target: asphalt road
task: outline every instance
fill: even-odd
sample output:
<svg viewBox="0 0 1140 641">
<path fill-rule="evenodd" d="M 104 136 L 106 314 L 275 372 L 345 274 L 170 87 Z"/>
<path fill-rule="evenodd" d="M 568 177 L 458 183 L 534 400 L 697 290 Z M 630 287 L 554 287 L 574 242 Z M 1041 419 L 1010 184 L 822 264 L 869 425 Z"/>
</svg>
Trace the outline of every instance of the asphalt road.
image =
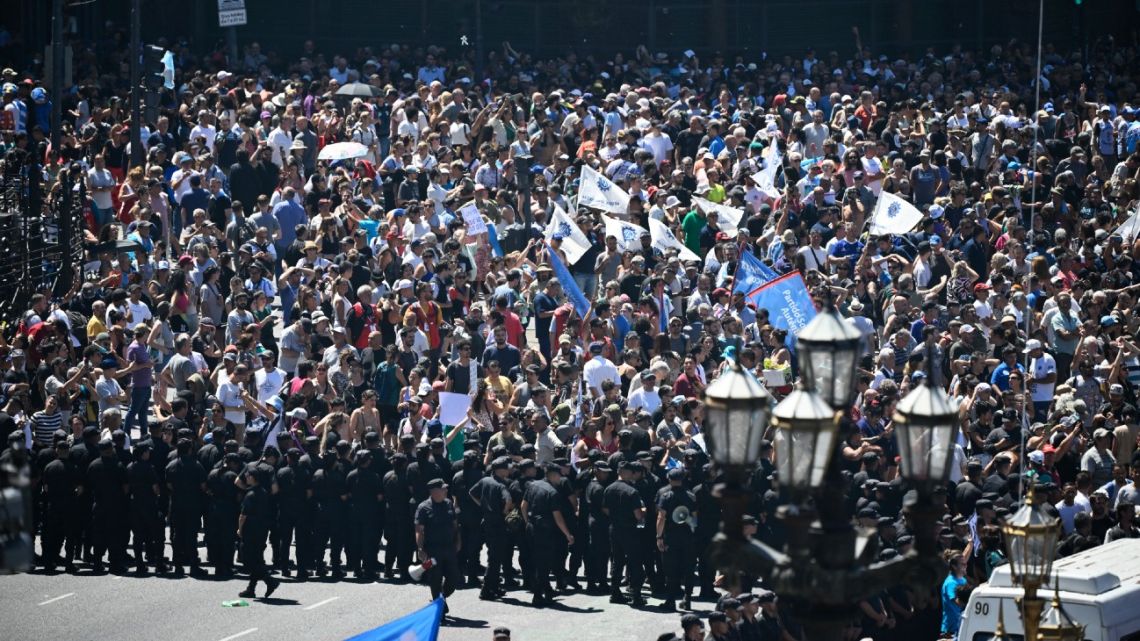
<svg viewBox="0 0 1140 641">
<path fill-rule="evenodd" d="M 78 575 L 26 574 L 0 577 L 0 618 L 4 623 L 0 637 L 11 640 L 90 641 L 113 639 L 117 641 L 248 641 L 292 639 L 341 641 L 425 606 L 429 599 L 427 586 L 339 581 L 296 583 L 286 580 L 271 599 L 251 599 L 249 607 L 225 608 L 221 602 L 235 599 L 245 585 L 245 580 L 218 581 L 211 579 L 94 575 L 82 568 Z M 662 632 L 679 631 L 679 615 L 662 613 L 654 607 L 660 600 L 650 599 L 650 607 L 641 611 L 608 603 L 607 597 L 576 594 L 559 597 L 556 605 L 543 609 L 530 606 L 530 594 L 516 589 L 501 602 L 478 601 L 476 588 L 457 591 L 449 600 L 450 616 L 438 637 L 445 641 L 490 640 L 493 627 L 504 625 L 512 629 L 514 641 L 653 640 Z M 703 608 L 712 604 L 693 604 Z"/>
</svg>

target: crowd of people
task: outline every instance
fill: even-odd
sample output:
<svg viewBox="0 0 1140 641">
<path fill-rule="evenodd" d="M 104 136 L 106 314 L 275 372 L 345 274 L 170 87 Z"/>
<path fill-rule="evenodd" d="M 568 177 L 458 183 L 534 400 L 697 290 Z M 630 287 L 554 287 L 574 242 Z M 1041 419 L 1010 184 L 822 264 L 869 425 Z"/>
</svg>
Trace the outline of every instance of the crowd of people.
<svg viewBox="0 0 1140 641">
<path fill-rule="evenodd" d="M 863 600 L 853 611 L 847 639 L 929 639 L 954 636 L 968 591 L 1005 560 L 999 524 L 1032 484 L 1064 521 L 1061 555 L 1137 535 L 1138 434 L 1140 247 L 1133 215 L 1140 201 L 1135 44 L 1098 43 L 1087 57 L 1046 46 L 1039 75 L 1034 51 L 1022 44 L 890 58 L 858 43 L 854 52 L 764 58 L 639 51 L 607 61 L 570 54 L 542 61 L 505 43 L 487 57 L 481 83 L 468 56 L 436 47 L 323 52 L 310 40 L 293 56 L 248 44 L 238 61 L 174 44 L 175 90 L 165 92 L 157 120 L 140 123 L 144 163 L 132 166 L 122 47 L 102 40 L 76 52 L 73 88 L 52 96 L 37 69 L 3 69 L 0 133 L 6 163 L 41 163 L 47 194 L 65 170 L 86 174 L 88 261 L 69 296 L 37 295 L 0 343 L 2 462 L 29 464 L 36 498 L 37 570 L 236 575 L 273 593 L 283 578 L 406 582 L 421 569 L 433 597 L 472 588 L 488 601 L 525 588 L 538 606 L 572 590 L 607 595 L 611 602 L 684 611 L 682 639 L 801 640 L 800 627 L 758 577 L 722 575 L 702 552 L 720 527 L 716 469 L 705 450 L 703 390 L 735 362 L 761 378 L 785 371 L 787 384 L 769 389 L 778 399 L 791 390 L 797 368 L 793 337 L 733 286 L 740 255 L 748 252 L 777 273 L 801 271 L 818 306 L 833 304 L 865 337 L 850 422 L 832 457 L 849 485 L 850 519 L 875 531 L 881 559 L 910 550 L 892 416 L 895 404 L 926 377 L 945 388 L 961 408 L 941 538 L 948 579 L 925 595 L 900 588 Z M 767 441 L 750 480 L 745 533 L 779 549 L 785 534 L 775 511 L 785 500 Z M 870 235 L 865 224 L 884 190 L 920 208 L 923 221 L 906 234 Z M 586 169 L 601 173 L 630 197 L 627 210 L 603 212 L 576 204 Z M 605 215 L 641 226 L 664 223 L 684 246 L 666 249 L 606 232 Z M 588 249 L 571 261 L 553 217 L 561 210 L 589 241 Z M 321 160 L 321 149 L 340 141 L 363 145 L 363 156 Z M 442 399 L 469 397 L 466 415 L 445 424 Z M 49 147 L 51 101 L 62 101 L 61 144 Z M 736 229 L 694 197 L 741 211 Z M 717 603 L 706 620 L 692 613 L 694 598 Z M 365 82 L 373 95 L 346 97 L 340 88 Z M 578 291 L 591 303 L 584 318 L 568 294 Z M 534 158 L 519 182 L 516 158 Z M 459 212 L 473 203 L 482 225 Z M 776 163 L 771 186 L 757 178 Z M 565 264 L 574 282 L 553 274 Z"/>
</svg>

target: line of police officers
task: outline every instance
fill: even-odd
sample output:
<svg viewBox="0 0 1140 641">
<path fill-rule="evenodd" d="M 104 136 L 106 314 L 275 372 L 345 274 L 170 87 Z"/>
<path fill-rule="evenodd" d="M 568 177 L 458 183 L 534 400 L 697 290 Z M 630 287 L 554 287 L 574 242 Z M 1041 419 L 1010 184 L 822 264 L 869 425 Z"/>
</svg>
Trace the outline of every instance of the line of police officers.
<svg viewBox="0 0 1140 641">
<path fill-rule="evenodd" d="M 684 468 L 663 470 L 661 451 L 636 452 L 623 432 L 622 449 L 608 457 L 595 450 L 572 466 L 561 446 L 551 464 L 535 465 L 533 444 L 525 444 L 514 455 L 497 445 L 485 469 L 478 439 L 472 439 L 460 462 L 448 461 L 442 438 L 419 444 L 408 435 L 400 439 L 397 452 L 385 449 L 377 432 L 367 432 L 357 448 L 342 439 L 323 453 L 315 436 L 298 443 L 286 432 L 275 445 L 259 447 L 255 433 L 239 444 L 220 426 L 199 446 L 175 400 L 175 418 L 151 425 L 149 436 L 129 445 L 113 409 L 102 418 L 112 437 L 100 439 L 100 430 L 89 426 L 73 444 L 65 431 L 56 431 L 53 446 L 22 454 L 22 440 L 13 437 L 7 455 L 29 456 L 38 493 L 36 509 L 41 535 L 40 563 L 46 571 L 74 571 L 81 560 L 97 571 L 148 573 L 204 574 L 197 544 L 204 531 L 207 560 L 218 577 L 233 577 L 236 557 L 250 577 L 248 596 L 260 580 L 272 591 L 278 585 L 262 560 L 268 546 L 275 573 L 302 581 L 314 576 L 405 581 L 413 561 L 430 561 L 426 579 L 434 596 L 481 585 L 480 599 L 497 599 L 519 585 L 513 559 L 517 549 L 522 587 L 533 592 L 534 604 L 547 604 L 560 591 L 582 589 L 576 578 L 584 568 L 587 592 L 610 595 L 611 602 L 644 606 L 644 582 L 666 597 L 665 607 L 673 610 L 679 597 L 687 609 L 693 594 L 698 553 L 716 531 L 720 514 L 696 452 L 686 452 Z M 713 569 L 702 566 L 699 578 L 704 597 L 712 594 Z M 172 559 L 164 558 L 165 526 L 169 526 Z M 487 548 L 487 565 L 480 563 L 483 545 Z"/>
</svg>

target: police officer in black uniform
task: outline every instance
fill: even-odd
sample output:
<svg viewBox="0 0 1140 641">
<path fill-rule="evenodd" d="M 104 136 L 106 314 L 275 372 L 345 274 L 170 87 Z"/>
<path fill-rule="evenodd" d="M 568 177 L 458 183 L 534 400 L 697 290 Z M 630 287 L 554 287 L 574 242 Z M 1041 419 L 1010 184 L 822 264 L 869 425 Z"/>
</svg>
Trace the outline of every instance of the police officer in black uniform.
<svg viewBox="0 0 1140 641">
<path fill-rule="evenodd" d="M 482 546 L 482 512 L 471 497 L 470 491 L 484 475 L 478 451 L 466 450 L 461 461 L 462 469 L 453 475 L 450 490 L 459 509 L 459 519 L 461 543 L 459 558 L 461 576 L 465 577 L 469 587 L 474 587 L 480 584 L 480 558 Z"/>
<path fill-rule="evenodd" d="M 355 456 L 356 468 L 347 475 L 346 483 L 350 496 L 350 527 L 348 564 L 354 576 L 367 582 L 375 581 L 377 577 L 377 560 L 382 529 L 380 518 L 380 507 L 383 501 L 383 487 L 381 479 L 372 468 L 372 452 L 368 450 L 359 450 Z"/>
<path fill-rule="evenodd" d="M 501 582 L 503 567 L 509 563 L 509 548 L 508 535 L 505 517 L 513 505 L 507 486 L 511 466 L 510 459 L 504 455 L 493 460 L 491 465 L 492 475 L 481 478 L 467 493 L 481 514 L 484 536 L 487 546 L 487 564 L 479 597 L 483 600 L 491 600 L 505 595 Z"/>
<path fill-rule="evenodd" d="M 86 478 L 90 465 L 99 458 L 99 429 L 94 426 L 88 426 L 83 429 L 81 441 L 73 445 L 69 453 L 69 457 L 81 478 L 81 488 L 76 499 L 76 511 L 69 524 L 68 547 L 68 554 L 73 561 L 83 558 L 92 562 L 93 535 L 92 524 L 94 509 L 94 495 L 87 485 Z"/>
<path fill-rule="evenodd" d="M 221 466 L 212 469 L 207 476 L 208 513 L 206 535 L 207 555 L 215 570 L 215 575 L 221 577 L 232 577 L 237 540 L 236 536 L 242 498 L 237 483 L 242 466 L 240 455 L 234 452 L 224 454 Z"/>
<path fill-rule="evenodd" d="M 533 574 L 532 563 L 532 553 L 530 538 L 526 535 L 525 522 L 520 515 L 521 527 L 511 531 L 511 545 L 517 547 L 519 551 L 519 564 L 522 574 L 522 588 L 531 590 L 531 578 Z M 537 469 L 533 459 L 525 458 L 518 462 L 516 470 L 518 476 L 511 483 L 508 489 L 513 503 L 521 508 L 521 504 L 527 488 L 536 479 Z M 510 551 L 508 551 L 508 561 L 510 558 Z"/>
<path fill-rule="evenodd" d="M 166 480 L 171 499 L 170 510 L 171 534 L 174 562 L 175 576 L 183 575 L 185 566 L 189 565 L 192 574 L 201 573 L 197 548 L 197 542 L 202 514 L 201 500 L 205 490 L 206 473 L 192 452 L 192 441 L 187 438 L 180 438 L 177 443 L 176 456 L 166 467 Z"/>
<path fill-rule="evenodd" d="M 291 447 L 286 453 L 286 464 L 276 470 L 274 481 L 273 495 L 276 500 L 276 526 L 273 539 L 274 551 L 273 555 L 275 567 L 283 576 L 290 577 L 289 560 L 289 550 L 296 539 L 297 556 L 296 565 L 299 578 L 306 574 L 309 566 L 308 556 L 311 545 L 305 535 L 307 527 L 302 524 L 309 493 L 311 492 L 309 475 L 300 465 L 301 450 Z"/>
<path fill-rule="evenodd" d="M 334 578 L 343 578 L 342 555 L 348 530 L 349 515 L 348 504 L 349 495 L 346 482 L 348 472 L 353 469 L 348 459 L 350 446 L 347 441 L 341 440 L 335 445 L 335 455 L 331 456 L 326 455 L 324 469 L 318 471 L 314 476 L 313 487 L 318 500 L 318 511 L 315 553 L 318 576 L 324 577 L 327 571 L 324 561 L 326 548 L 329 550 L 329 560 Z"/>
<path fill-rule="evenodd" d="M 70 523 L 76 516 L 81 476 L 69 454 L 71 448 L 65 436 L 54 443 L 55 459 L 44 466 L 41 478 L 41 493 L 43 504 L 41 551 L 46 572 L 53 573 L 60 562 L 64 563 L 65 571 L 70 573 L 75 571 L 72 554 L 76 546 L 74 541 L 65 542 L 73 532 Z M 22 439 L 24 434 L 15 433 Z M 61 548 L 64 552 L 61 559 Z"/>
<path fill-rule="evenodd" d="M 433 566 L 427 571 L 432 600 L 442 595 L 446 599 L 454 592 L 459 581 L 459 571 L 457 554 L 459 545 L 457 517 L 453 504 L 448 498 L 448 485 L 440 478 L 429 479 L 426 485 L 430 496 L 418 505 L 415 515 L 415 540 L 420 564 L 431 560 Z M 445 603 L 444 613 L 449 611 Z"/>
<path fill-rule="evenodd" d="M 412 489 L 407 475 L 408 463 L 405 453 L 397 452 L 391 456 L 392 469 L 384 475 L 382 484 L 386 507 L 384 529 L 386 543 L 385 556 L 385 574 L 388 579 L 394 579 L 397 575 L 404 581 L 408 581 L 408 567 L 412 563 L 414 547 L 413 527 L 413 511 L 414 507 Z"/>
<path fill-rule="evenodd" d="M 635 486 L 642 498 L 642 502 L 645 507 L 645 520 L 646 526 L 638 531 L 642 542 L 642 556 L 645 575 L 654 592 L 660 592 L 664 589 L 663 581 L 664 577 L 657 573 L 659 552 L 654 540 L 657 515 L 656 499 L 658 490 L 666 484 L 653 471 L 652 453 L 644 450 L 638 453 L 638 459 L 642 466 L 642 470 L 635 478 Z"/>
<path fill-rule="evenodd" d="M 612 471 L 607 461 L 599 460 L 592 465 L 592 479 L 588 485 L 584 494 L 585 506 L 580 506 L 580 510 L 588 513 L 588 526 L 589 544 L 587 548 L 585 561 L 587 584 L 587 592 L 591 594 L 604 594 L 608 591 L 607 568 L 611 546 L 609 536 L 611 522 L 604 506 L 604 491 L 612 482 Z"/>
<path fill-rule="evenodd" d="M 643 553 L 639 530 L 645 527 L 645 509 L 640 495 L 635 486 L 636 478 L 644 469 L 639 461 L 626 462 L 619 468 L 619 479 L 606 488 L 603 495 L 603 506 L 611 521 L 610 537 L 612 562 L 610 588 L 611 592 L 610 603 L 630 603 L 638 607 L 645 606 L 645 601 L 641 594 L 644 581 Z M 628 571 L 630 598 L 626 597 L 619 592 L 624 571 Z"/>
<path fill-rule="evenodd" d="M 135 460 L 127 466 L 127 475 L 130 488 L 130 524 L 133 535 L 133 543 L 137 573 L 143 576 L 147 571 L 147 563 L 155 564 L 157 572 L 164 573 L 166 569 L 163 554 L 164 532 L 159 516 L 158 506 L 160 497 L 158 475 L 151 460 L 152 456 L 151 442 L 144 440 L 135 445 L 134 450 Z"/>
<path fill-rule="evenodd" d="M 116 454 L 113 441 L 108 438 L 97 443 L 100 456 L 87 467 L 87 486 L 94 498 L 92 524 L 94 569 L 97 574 L 103 572 L 103 555 L 108 554 L 112 572 L 125 572 L 127 562 L 128 524 L 128 482 L 126 470 Z"/>
<path fill-rule="evenodd" d="M 550 573 L 555 570 L 555 564 L 564 555 L 565 545 L 573 543 L 574 537 L 568 525 L 571 516 L 568 512 L 569 506 L 556 489 L 563 479 L 561 466 L 555 462 L 545 466 L 545 477 L 529 484 L 521 504 L 521 510 L 527 526 L 527 535 L 531 543 L 533 574 L 531 580 L 531 589 L 533 593 L 533 603 L 540 606 L 549 603 L 554 595 L 550 582 Z"/>
<path fill-rule="evenodd" d="M 711 466 L 706 465 L 702 472 L 703 481 L 693 489 L 698 511 L 702 516 L 697 522 L 695 546 L 697 550 L 704 550 L 708 548 L 719 527 L 721 512 L 720 504 L 714 492 L 715 487 L 719 479 L 711 475 L 710 470 Z M 700 598 L 704 600 L 715 600 L 716 596 L 714 582 L 717 570 L 708 555 L 700 555 L 699 573 L 700 589 Z"/>
<path fill-rule="evenodd" d="M 677 519 L 687 512 L 691 519 L 695 519 L 697 512 L 695 495 L 683 486 L 685 473 L 677 467 L 667 473 L 668 485 L 658 490 L 656 498 L 657 512 L 656 521 L 656 547 L 661 552 L 666 583 L 666 599 L 662 607 L 669 612 L 677 609 L 675 600 L 683 584 L 682 607 L 687 610 L 691 609 L 696 553 L 694 531 L 685 518 L 678 524 Z"/>
<path fill-rule="evenodd" d="M 243 483 L 248 489 L 242 501 L 241 513 L 239 517 L 237 532 L 241 540 L 241 555 L 243 563 L 249 572 L 249 582 L 246 589 L 238 595 L 243 598 L 255 598 L 256 585 L 260 581 L 266 584 L 265 598 L 271 596 L 279 585 L 279 581 L 269 575 L 264 559 L 264 553 L 272 520 L 270 498 L 262 480 L 269 480 L 260 472 L 247 470 L 244 474 Z"/>
</svg>

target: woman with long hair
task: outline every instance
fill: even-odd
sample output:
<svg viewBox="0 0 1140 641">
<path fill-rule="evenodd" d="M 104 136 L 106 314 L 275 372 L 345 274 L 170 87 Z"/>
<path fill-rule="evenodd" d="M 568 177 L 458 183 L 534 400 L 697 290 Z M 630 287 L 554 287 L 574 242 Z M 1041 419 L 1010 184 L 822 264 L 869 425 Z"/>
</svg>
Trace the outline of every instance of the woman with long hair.
<svg viewBox="0 0 1140 641">
<path fill-rule="evenodd" d="M 485 379 L 480 379 L 477 384 L 477 388 L 470 407 L 470 420 L 478 431 L 481 443 L 485 447 L 491 436 L 500 429 L 501 416 L 505 410 L 505 405 L 498 399 L 494 390 L 490 388 L 489 382 Z"/>
</svg>

